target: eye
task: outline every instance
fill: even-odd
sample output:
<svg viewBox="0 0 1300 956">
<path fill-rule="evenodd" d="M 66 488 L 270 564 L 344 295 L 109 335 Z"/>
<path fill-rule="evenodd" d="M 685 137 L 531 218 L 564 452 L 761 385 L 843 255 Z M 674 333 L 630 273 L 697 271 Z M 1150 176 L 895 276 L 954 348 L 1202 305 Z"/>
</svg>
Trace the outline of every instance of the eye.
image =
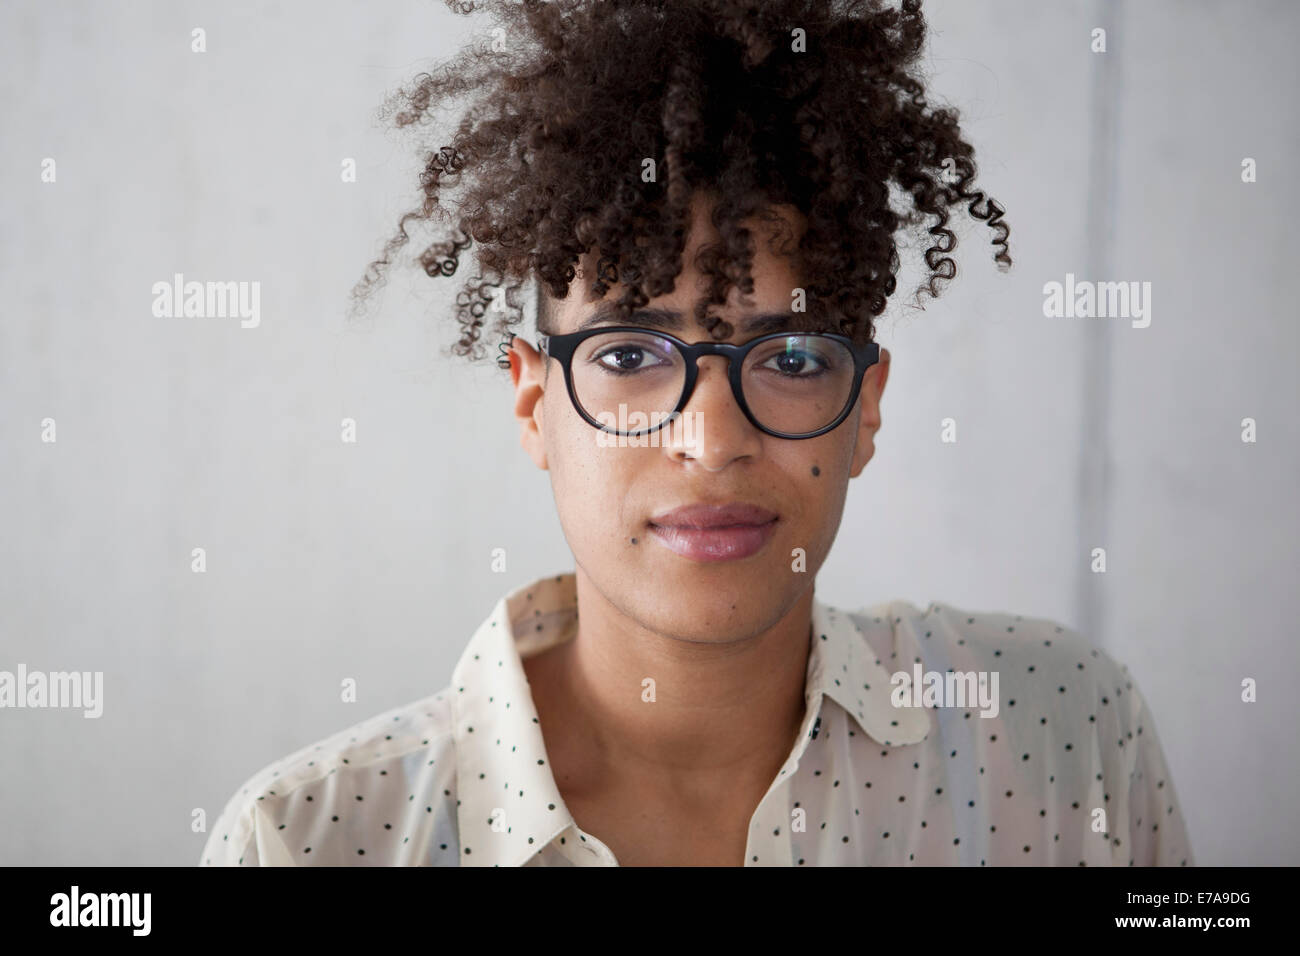
<svg viewBox="0 0 1300 956">
<path fill-rule="evenodd" d="M 793 343 L 784 344 L 778 343 L 771 350 L 757 359 L 756 366 L 764 370 L 769 370 L 779 373 L 782 377 L 802 379 L 817 378 L 835 369 L 835 363 L 825 351 L 815 344 L 801 344 L 797 346 Z"/>
<path fill-rule="evenodd" d="M 775 362 L 778 370 L 785 374 L 801 377 L 807 377 L 799 374 L 807 368 L 812 368 L 815 375 L 818 366 L 815 359 L 806 352 L 798 351 L 786 351 L 774 357 L 771 361 Z"/>
<path fill-rule="evenodd" d="M 603 370 L 618 375 L 631 374 L 661 365 L 672 365 L 671 361 L 667 355 L 657 355 L 654 349 L 640 343 L 628 342 L 605 345 L 591 356 L 590 361 Z"/>
</svg>

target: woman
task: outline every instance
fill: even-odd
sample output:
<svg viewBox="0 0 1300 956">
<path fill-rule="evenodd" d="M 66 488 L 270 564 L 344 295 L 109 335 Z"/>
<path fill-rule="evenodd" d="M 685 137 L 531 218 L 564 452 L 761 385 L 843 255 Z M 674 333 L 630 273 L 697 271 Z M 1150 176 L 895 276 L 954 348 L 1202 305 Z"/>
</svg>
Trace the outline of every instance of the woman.
<svg viewBox="0 0 1300 956">
<path fill-rule="evenodd" d="M 896 10 L 861 3 L 630 2 L 489 4 L 499 23 L 491 43 L 465 52 L 394 99 L 400 125 L 470 89 L 480 96 L 449 145 L 429 154 L 419 207 L 356 291 L 363 303 L 416 219 L 433 220 L 456 188 L 459 231 L 420 258 L 430 276 L 449 276 L 474 245 L 481 268 L 459 299 L 457 353 L 479 358 L 487 309 L 496 309 L 523 448 L 548 473 L 576 570 L 530 583 L 505 595 L 468 644 L 446 689 L 348 729 L 261 770 L 227 804 L 202 856 L 206 865 L 1189 865 L 1185 827 L 1146 702 L 1122 666 L 1050 620 L 886 601 L 850 614 L 820 602 L 814 580 L 837 534 L 849 483 L 873 457 L 891 355 L 872 341 L 899 265 L 894 237 L 903 226 L 928 221 L 925 293 L 956 273 L 948 210 L 959 205 L 992 228 L 996 262 L 1010 266 L 1002 207 L 973 188 L 975 162 L 952 111 L 930 109 L 914 71 L 925 31 L 917 0 Z M 509 330 L 523 320 L 519 289 L 538 286 L 536 348 Z"/>
</svg>

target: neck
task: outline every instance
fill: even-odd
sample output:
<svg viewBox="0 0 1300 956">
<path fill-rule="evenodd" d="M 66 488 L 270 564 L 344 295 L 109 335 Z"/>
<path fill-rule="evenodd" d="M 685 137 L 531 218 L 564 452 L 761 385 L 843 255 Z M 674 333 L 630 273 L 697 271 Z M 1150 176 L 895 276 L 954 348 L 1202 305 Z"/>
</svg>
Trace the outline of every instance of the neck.
<svg viewBox="0 0 1300 956">
<path fill-rule="evenodd" d="M 751 790 L 769 785 L 791 751 L 805 713 L 804 691 L 810 642 L 813 589 L 811 585 L 782 616 L 748 633 L 729 633 L 727 620 L 720 621 L 714 632 L 727 638 L 709 642 L 690 641 L 649 629 L 608 601 L 580 568 L 575 573 L 580 614 L 575 638 L 558 647 L 547 669 L 548 711 L 581 741 L 581 757 L 563 760 L 572 786 L 595 789 L 615 781 L 645 781 L 660 794 L 726 792 L 737 786 Z"/>
</svg>

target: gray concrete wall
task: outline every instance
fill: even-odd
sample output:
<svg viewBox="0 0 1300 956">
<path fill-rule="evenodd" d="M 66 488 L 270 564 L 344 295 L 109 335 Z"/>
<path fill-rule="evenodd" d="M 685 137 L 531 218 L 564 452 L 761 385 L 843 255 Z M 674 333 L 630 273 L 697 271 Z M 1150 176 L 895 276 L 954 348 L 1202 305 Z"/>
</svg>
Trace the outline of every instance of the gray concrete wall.
<svg viewBox="0 0 1300 956">
<path fill-rule="evenodd" d="M 396 272 L 369 327 L 345 328 L 345 294 L 412 198 L 419 159 L 372 121 L 383 94 L 459 44 L 467 25 L 436 2 L 226 4 L 20 1 L 0 8 L 0 77 L 5 103 L 0 169 L 0 667 L 105 672 L 104 716 L 52 710 L 0 710 L 0 863 L 193 865 L 206 837 L 189 826 L 194 807 L 214 817 L 235 786 L 267 762 L 373 714 L 441 689 L 471 632 L 507 588 L 572 566 L 545 475 L 519 449 L 504 372 L 443 357 L 454 285 Z M 905 307 L 918 276 L 914 248 L 879 337 L 894 356 L 876 458 L 853 487 L 834 553 L 818 579 L 818 597 L 848 608 L 893 598 L 1052 617 L 1082 631 L 1129 666 L 1151 704 L 1201 864 L 1300 863 L 1297 738 L 1296 310 L 1288 261 L 1298 190 L 1284 163 L 1297 154 L 1295 39 L 1300 9 L 1286 2 L 952 0 L 929 4 L 933 86 L 963 114 L 986 188 L 1008 209 L 1015 269 L 996 272 L 984 226 L 963 227 L 958 280 L 922 312 Z M 191 278 L 261 281 L 261 323 L 153 317 L 151 284 L 179 272 Z M 1043 316 L 1043 285 L 1070 274 L 1081 280 L 1151 282 L 1151 322 Z M 356 446 L 339 442 L 340 418 L 361 423 Z M 341 678 L 358 680 L 359 701 L 340 703 Z M 208 53 L 189 52 L 193 27 L 207 29 Z M 57 160 L 57 184 L 39 182 L 42 158 Z M 1107 29 L 1107 53 L 1089 52 L 1092 28 Z M 191 573 L 191 548 L 206 548 L 207 573 Z M 507 549 L 508 574 L 489 571 L 495 547 Z M 342 158 L 356 158 L 358 182 L 340 182 Z M 1258 182 L 1241 183 L 1242 158 L 1258 161 Z M 1241 702 L 1242 679 L 1258 680 L 1258 703 Z M 1241 442 L 1241 419 L 1257 421 L 1258 442 Z M 44 418 L 57 421 L 57 444 L 40 441 Z M 958 442 L 940 441 L 943 419 L 956 420 Z M 1089 570 L 1096 547 L 1106 549 L 1106 573 Z"/>
</svg>

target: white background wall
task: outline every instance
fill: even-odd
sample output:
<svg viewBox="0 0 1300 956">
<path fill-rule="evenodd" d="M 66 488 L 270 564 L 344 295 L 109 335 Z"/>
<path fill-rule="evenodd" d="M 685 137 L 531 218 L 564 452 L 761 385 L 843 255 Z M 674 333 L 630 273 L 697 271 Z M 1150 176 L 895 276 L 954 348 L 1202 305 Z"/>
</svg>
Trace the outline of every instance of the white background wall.
<svg viewBox="0 0 1300 956">
<path fill-rule="evenodd" d="M 17 2 L 0 8 L 0 303 L 0 669 L 104 671 L 106 704 L 99 720 L 60 710 L 0 710 L 0 863 L 193 865 L 207 836 L 189 829 L 194 807 L 214 816 L 237 785 L 268 762 L 378 712 L 440 690 L 474 628 L 506 589 L 572 567 L 545 475 L 519 449 L 506 373 L 441 355 L 457 332 L 447 309 L 462 276 L 434 281 L 411 269 L 395 273 L 369 327 L 345 326 L 346 294 L 415 195 L 419 156 L 373 120 L 384 94 L 453 49 L 472 25 L 434 2 Z M 909 259 L 879 338 L 894 356 L 876 459 L 854 485 L 834 553 L 818 579 L 818 597 L 847 608 L 891 598 L 1051 617 L 1085 632 L 1129 667 L 1151 705 L 1201 864 L 1300 863 L 1297 763 L 1297 313 L 1293 290 L 1297 62 L 1300 7 L 1274 2 L 950 0 L 928 4 L 934 89 L 962 112 L 987 189 L 1007 207 L 1015 269 L 995 271 L 984 225 L 963 226 L 958 279 L 922 312 L 904 307 L 920 273 Z M 150 286 L 178 272 L 191 279 L 261 281 L 261 326 L 242 330 L 237 319 L 155 319 Z M 1152 321 L 1044 318 L 1042 285 L 1070 272 L 1081 279 L 1152 282 Z M 358 419 L 359 443 L 339 442 L 342 417 Z M 357 678 L 360 701 L 340 703 L 341 678 Z M 1108 29 L 1108 53 L 1088 52 L 1094 26 Z M 208 53 L 189 52 L 192 27 L 207 28 Z M 1091 548 L 1107 548 L 1107 574 L 1089 572 Z M 509 573 L 490 573 L 489 553 L 506 547 Z M 42 158 L 57 159 L 58 184 L 39 182 Z M 207 549 L 207 574 L 190 573 L 191 548 Z M 1244 156 L 1258 160 L 1259 182 L 1239 182 Z M 342 158 L 357 158 L 358 182 L 339 182 Z M 940 443 L 939 422 L 956 418 L 958 443 Z M 1259 681 L 1258 703 L 1240 702 L 1242 678 Z M 1241 443 L 1242 418 L 1258 420 L 1258 443 Z M 44 417 L 57 420 L 57 444 L 39 440 Z"/>
</svg>

